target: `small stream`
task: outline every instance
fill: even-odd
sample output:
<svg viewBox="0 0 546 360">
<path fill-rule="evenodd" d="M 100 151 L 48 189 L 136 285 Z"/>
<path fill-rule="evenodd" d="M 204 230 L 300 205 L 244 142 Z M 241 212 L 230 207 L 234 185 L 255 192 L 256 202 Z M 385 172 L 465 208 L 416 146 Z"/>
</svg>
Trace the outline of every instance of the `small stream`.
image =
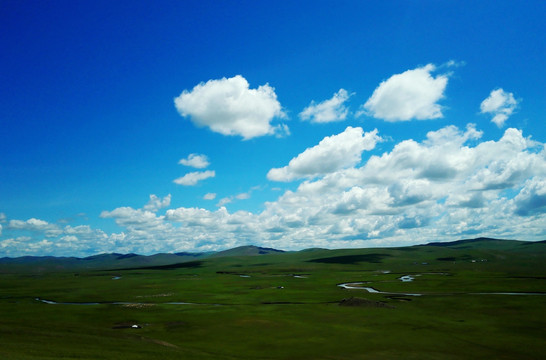
<svg viewBox="0 0 546 360">
<path fill-rule="evenodd" d="M 364 284 L 365 283 L 359 282 L 355 282 L 351 283 L 347 283 L 339 284 L 337 285 L 345 289 L 354 290 L 365 290 L 369 292 L 370 293 L 374 293 L 392 295 L 414 296 L 421 296 L 424 294 L 412 293 L 404 293 L 390 292 L 386 292 L 380 291 L 372 287 L 370 287 L 360 286 Z"/>
<path fill-rule="evenodd" d="M 159 305 L 220 305 L 218 304 L 205 304 L 185 302 L 176 302 L 154 303 L 130 302 L 58 302 L 39 298 L 35 298 L 35 300 L 46 304 L 53 305 L 83 305 L 87 306 L 94 305 L 138 305 L 142 306 Z"/>
<path fill-rule="evenodd" d="M 364 286 L 368 282 L 348 282 L 339 284 L 337 286 L 347 290 L 363 290 L 369 293 L 399 296 L 410 296 L 414 297 L 427 296 L 443 296 L 466 295 L 496 295 L 519 296 L 546 296 L 546 292 L 485 292 L 463 293 L 416 293 L 394 292 L 382 291 L 370 286 Z M 211 305 L 218 306 L 222 304 L 209 304 L 201 303 L 179 302 L 150 303 L 136 302 L 58 302 L 37 297 L 33 300 L 51 305 L 81 305 L 86 306 L 109 305 L 142 306 L 165 305 Z M 399 277 L 400 282 L 409 282 L 414 280 L 414 277 L 410 275 Z M 299 276 L 295 275 L 294 277 L 306 278 L 303 276 Z"/>
<path fill-rule="evenodd" d="M 417 293 L 388 292 L 381 291 L 371 287 L 361 286 L 365 284 L 364 282 L 352 282 L 348 283 L 337 284 L 338 286 L 345 289 L 354 290 L 364 290 L 370 293 L 374 293 L 390 295 L 413 296 L 422 296 L 431 295 L 442 296 L 465 295 L 502 295 L 525 296 L 545 296 L 546 293 L 526 292 L 487 292 L 465 293 L 428 293 L 430 294 Z"/>
</svg>

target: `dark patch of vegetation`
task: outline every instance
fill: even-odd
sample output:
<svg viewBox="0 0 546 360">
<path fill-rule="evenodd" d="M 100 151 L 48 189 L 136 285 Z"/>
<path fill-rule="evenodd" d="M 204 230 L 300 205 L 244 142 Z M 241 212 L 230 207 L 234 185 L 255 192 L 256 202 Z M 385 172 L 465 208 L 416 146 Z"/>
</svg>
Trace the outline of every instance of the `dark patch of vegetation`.
<svg viewBox="0 0 546 360">
<path fill-rule="evenodd" d="M 399 247 L 398 248 L 394 248 L 394 249 L 399 251 L 403 251 L 410 252 L 417 251 L 420 249 L 417 247 Z"/>
<path fill-rule="evenodd" d="M 398 295 L 389 295 L 391 296 L 386 296 L 386 298 L 393 300 L 407 302 L 412 301 L 412 299 L 410 298 Z"/>
<path fill-rule="evenodd" d="M 473 258 L 469 255 L 465 255 L 467 254 L 456 257 L 441 257 L 437 258 L 437 260 L 442 261 L 467 261 L 472 259 Z"/>
<path fill-rule="evenodd" d="M 394 308 L 394 306 L 392 306 L 384 302 L 371 300 L 365 298 L 355 297 L 350 297 L 352 298 L 347 298 L 343 299 L 339 302 L 339 306 L 362 307 L 387 308 Z"/>
<path fill-rule="evenodd" d="M 520 245 L 524 246 L 527 246 L 535 244 L 546 244 L 546 240 L 541 240 L 543 241 L 531 241 L 525 242 Z"/>
<path fill-rule="evenodd" d="M 384 258 L 393 256 L 389 254 L 377 253 L 370 253 L 372 254 L 352 255 L 336 256 L 332 257 L 320 258 L 316 259 L 308 260 L 308 262 L 322 263 L 349 264 L 355 264 L 361 262 L 377 263 L 381 263 Z"/>
<path fill-rule="evenodd" d="M 263 302 L 260 304 L 269 305 L 297 305 L 306 304 L 302 302 L 298 302 L 280 301 L 273 301 L 269 302 Z"/>
<path fill-rule="evenodd" d="M 112 325 L 112 329 L 140 329 L 143 327 L 134 322 L 121 322 L 123 323 L 118 323 L 113 326 Z"/>
<path fill-rule="evenodd" d="M 203 261 L 188 261 L 190 262 L 186 262 L 166 265 L 153 266 L 143 267 L 128 268 L 120 269 L 116 269 L 116 271 L 125 270 L 171 270 L 183 268 L 194 268 L 201 267 L 203 263 Z"/>
<path fill-rule="evenodd" d="M 166 330 L 169 331 L 173 331 L 177 330 L 184 329 L 188 328 L 188 323 L 184 321 L 171 321 L 164 324 Z"/>
<path fill-rule="evenodd" d="M 251 276 L 246 273 L 237 272 L 233 271 L 216 271 L 216 274 L 232 275 L 245 276 Z"/>
<path fill-rule="evenodd" d="M 442 261 L 456 261 L 456 258 L 454 257 L 440 257 L 442 258 L 437 258 L 437 260 Z"/>
</svg>

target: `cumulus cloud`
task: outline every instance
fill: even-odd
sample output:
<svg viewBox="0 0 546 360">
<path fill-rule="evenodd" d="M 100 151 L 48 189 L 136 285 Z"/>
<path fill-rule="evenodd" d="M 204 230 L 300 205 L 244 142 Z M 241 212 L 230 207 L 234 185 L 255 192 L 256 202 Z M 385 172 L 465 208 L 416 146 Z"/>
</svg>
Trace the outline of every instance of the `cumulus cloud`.
<svg viewBox="0 0 546 360">
<path fill-rule="evenodd" d="M 202 169 L 208 167 L 210 164 L 206 155 L 191 153 L 187 158 L 179 160 L 179 164 L 186 166 Z"/>
<path fill-rule="evenodd" d="M 327 174 L 338 170 L 356 165 L 361 161 L 361 155 L 364 150 L 372 150 L 381 139 L 377 134 L 377 129 L 373 131 L 365 133 L 361 127 L 347 127 L 345 131 L 339 134 L 326 137 L 316 146 L 307 149 L 296 157 L 291 160 L 287 166 L 280 168 L 271 169 L 267 175 L 267 179 L 275 181 L 291 181 L 299 178 L 310 177 Z"/>
<path fill-rule="evenodd" d="M 314 101 L 299 114 L 300 119 L 309 121 L 313 123 L 325 123 L 345 120 L 349 112 L 348 108 L 344 105 L 351 95 L 345 89 L 341 89 L 336 93 L 334 94 L 332 98 L 316 104 Z"/>
<path fill-rule="evenodd" d="M 248 81 L 242 75 L 237 75 L 231 78 L 224 78 L 217 80 L 212 80 L 196 85 L 191 91 L 185 90 L 174 101 L 178 112 L 184 117 L 189 117 L 196 126 L 209 128 L 213 131 L 225 135 L 235 135 L 242 136 L 246 140 L 256 137 L 283 133 L 289 129 L 284 124 L 273 126 L 271 123 L 274 118 L 284 118 L 285 115 L 275 93 L 274 88 L 266 84 L 260 86 L 256 89 L 250 89 Z"/>
<path fill-rule="evenodd" d="M 152 194 L 148 203 L 142 208 L 145 210 L 151 211 L 156 213 L 159 209 L 164 208 L 169 206 L 171 201 L 171 194 L 170 194 L 166 196 L 162 199 L 153 194 Z"/>
<path fill-rule="evenodd" d="M 101 218 L 113 218 L 118 225 L 128 227 L 135 230 L 163 229 L 165 224 L 163 222 L 163 216 L 158 216 L 152 211 L 141 209 L 136 209 L 129 207 L 121 207 L 110 211 L 103 211 L 100 215 Z"/>
<path fill-rule="evenodd" d="M 204 201 L 205 200 L 214 200 L 216 198 L 217 194 L 215 193 L 208 193 L 203 196 Z"/>
<path fill-rule="evenodd" d="M 25 221 L 21 220 L 10 220 L 9 223 L 8 228 L 18 230 L 30 231 L 35 232 L 43 232 L 48 237 L 53 237 L 57 236 L 62 232 L 58 226 L 54 224 L 51 224 L 46 221 L 34 218 L 31 218 Z"/>
<path fill-rule="evenodd" d="M 546 179 L 542 178 L 534 178 L 527 180 L 523 188 L 515 198 L 516 210 L 516 214 L 522 216 L 546 214 Z"/>
<path fill-rule="evenodd" d="M 8 228 L 11 233 L 20 234 L 19 236 L 4 240 L 0 240 L 0 247 L 9 256 L 17 256 L 43 254 L 50 254 L 72 256 L 76 254 L 84 254 L 95 253 L 97 248 L 104 250 L 108 249 L 113 250 L 108 243 L 108 235 L 100 229 L 93 229 L 87 225 L 82 225 L 74 227 L 68 226 L 61 228 L 58 225 L 49 223 L 43 220 L 32 218 L 25 221 L 14 219 L 9 222 Z"/>
<path fill-rule="evenodd" d="M 233 197 L 225 197 L 221 199 L 220 199 L 218 203 L 215 205 L 218 207 L 222 207 L 232 202 L 233 201 Z"/>
<path fill-rule="evenodd" d="M 174 180 L 174 183 L 185 186 L 194 186 L 200 181 L 204 180 L 208 178 L 215 177 L 215 171 L 213 170 L 206 170 L 208 171 L 198 172 L 192 172 Z"/>
<path fill-rule="evenodd" d="M 287 191 L 275 202 L 267 203 L 267 209 L 260 216 L 276 222 L 275 230 L 281 231 L 283 242 L 290 238 L 301 243 L 313 238 L 327 238 L 330 246 L 369 246 L 375 244 L 403 243 L 419 237 L 421 241 L 479 234 L 502 237 L 512 236 L 537 238 L 546 235 L 542 187 L 538 181 L 528 182 L 529 178 L 542 179 L 546 178 L 546 152 L 543 145 L 524 137 L 521 131 L 509 128 L 499 141 L 485 141 L 471 147 L 483 134 L 470 124 L 465 130 L 450 126 L 428 133 L 425 141 L 403 140 L 390 151 L 378 156 L 371 156 L 363 166 L 340 169 L 315 180 L 302 182 L 296 191 Z M 522 190 L 515 201 L 506 196 L 524 186 L 526 190 Z M 286 224 L 289 216 L 292 224 L 301 224 L 298 233 Z M 535 220 L 517 218 L 514 214 L 538 216 Z M 296 213 L 298 221 L 292 221 Z"/>
<path fill-rule="evenodd" d="M 481 103 L 480 107 L 481 113 L 488 113 L 493 115 L 492 122 L 496 124 L 499 128 L 503 126 L 505 122 L 508 118 L 513 112 L 518 104 L 512 93 L 506 92 L 501 88 L 491 91 L 489 96 Z"/>
<path fill-rule="evenodd" d="M 251 196 L 250 192 L 245 192 L 247 193 L 241 193 L 236 195 L 235 197 L 236 199 L 241 200 L 249 199 Z"/>
<path fill-rule="evenodd" d="M 0 223 L 2 223 L 6 222 L 6 218 L 7 219 L 5 214 L 0 212 Z"/>
<path fill-rule="evenodd" d="M 437 102 L 442 98 L 448 81 L 448 74 L 430 75 L 436 68 L 432 63 L 426 66 L 406 71 L 400 74 L 396 74 L 381 83 L 374 91 L 371 97 L 366 101 L 358 115 L 364 113 L 377 118 L 393 122 L 398 121 L 433 119 L 443 117 L 442 108 Z"/>
<path fill-rule="evenodd" d="M 10 236 L 0 242 L 2 253 L 9 256 L 56 252 L 67 248 L 71 253 L 124 252 L 152 253 L 163 252 L 218 250 L 248 244 L 292 250 L 308 247 L 328 247 L 397 246 L 475 236 L 540 240 L 546 238 L 546 149 L 543 143 L 531 140 L 518 129 L 508 128 L 498 140 L 481 140 L 482 134 L 473 124 L 463 129 L 451 125 L 428 133 L 423 141 L 405 139 L 384 153 L 370 156 L 364 163 L 350 161 L 344 166 L 334 166 L 330 171 L 311 178 L 306 177 L 295 189 L 286 191 L 273 201 L 264 203 L 263 210 L 255 213 L 244 211 L 230 212 L 221 205 L 215 212 L 203 208 L 183 207 L 160 210 L 169 201 L 154 196 L 141 208 L 121 207 L 100 213 L 102 218 L 113 219 L 123 230 L 110 234 L 88 226 L 60 227 L 39 219 L 11 220 L 2 230 Z M 227 198 L 233 200 L 246 197 L 251 191 Z M 46 233 L 56 228 L 58 236 L 52 237 Z M 365 137 L 360 129 L 359 137 Z"/>
<path fill-rule="evenodd" d="M 16 238 L 8 238 L 4 240 L 0 241 L 0 248 L 3 254 L 10 256 L 14 255 L 17 256 L 21 256 L 28 253 L 29 246 L 28 242 L 32 238 L 25 236 L 21 236 Z"/>
<path fill-rule="evenodd" d="M 215 205 L 218 207 L 222 207 L 228 204 L 233 202 L 235 200 L 245 200 L 250 198 L 251 196 L 251 192 L 256 189 L 254 188 L 249 191 L 244 193 L 242 193 L 238 194 L 234 196 L 225 197 L 219 200 L 219 202 Z"/>
</svg>

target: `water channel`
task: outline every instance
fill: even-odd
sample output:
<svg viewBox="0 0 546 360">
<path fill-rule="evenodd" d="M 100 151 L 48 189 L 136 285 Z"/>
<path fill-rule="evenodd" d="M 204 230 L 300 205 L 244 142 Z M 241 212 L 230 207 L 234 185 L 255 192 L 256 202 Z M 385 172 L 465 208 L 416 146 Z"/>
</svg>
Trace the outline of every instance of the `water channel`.
<svg viewBox="0 0 546 360">
<path fill-rule="evenodd" d="M 503 295 L 526 296 L 545 296 L 546 293 L 526 292 L 487 292 L 465 293 L 430 293 L 426 294 L 422 293 L 411 293 L 393 292 L 389 292 L 381 291 L 372 287 L 362 286 L 366 283 L 362 282 L 352 282 L 348 283 L 337 284 L 338 286 L 345 289 L 354 290 L 364 290 L 370 293 L 373 293 L 389 295 L 412 296 L 424 296 L 431 295 L 442 296 L 465 295 Z"/>
</svg>

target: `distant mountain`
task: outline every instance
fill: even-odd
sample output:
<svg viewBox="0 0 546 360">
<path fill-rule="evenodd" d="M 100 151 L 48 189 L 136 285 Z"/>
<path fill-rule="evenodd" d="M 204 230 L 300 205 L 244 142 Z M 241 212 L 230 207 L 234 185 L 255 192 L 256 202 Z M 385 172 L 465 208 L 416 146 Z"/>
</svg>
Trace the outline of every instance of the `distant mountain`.
<svg viewBox="0 0 546 360">
<path fill-rule="evenodd" d="M 199 257 L 205 256 L 215 253 L 213 252 L 201 252 L 197 253 L 187 252 L 177 252 L 179 253 L 174 253 L 174 255 L 181 256 Z"/>
<path fill-rule="evenodd" d="M 146 256 L 132 253 L 128 254 L 112 253 L 94 255 L 83 258 L 72 257 L 34 256 L 28 256 L 13 258 L 5 257 L 0 259 L 0 273 L 10 271 L 36 272 L 59 271 L 63 271 L 68 270 L 73 271 L 94 270 L 105 269 L 114 270 L 144 268 L 162 268 L 166 267 L 170 268 L 185 267 L 182 264 L 211 257 L 244 256 L 254 256 L 279 253 L 283 253 L 285 251 L 269 248 L 265 248 L 254 246 L 243 246 L 233 249 L 217 252 L 208 252 L 192 253 L 188 252 L 170 253 L 162 253 Z"/>
<path fill-rule="evenodd" d="M 272 254 L 279 253 L 284 253 L 284 251 L 271 248 L 258 247 L 256 246 L 250 245 L 248 246 L 242 246 L 227 250 L 218 252 L 211 255 L 211 257 L 237 256 L 252 256 Z"/>
<path fill-rule="evenodd" d="M 435 246 L 455 248 L 461 249 L 462 248 L 490 248 L 499 246 L 503 248 L 517 246 L 525 241 L 513 240 L 505 240 L 482 237 L 473 239 L 468 239 L 452 241 L 444 242 L 434 242 L 424 245 L 427 246 Z"/>
<path fill-rule="evenodd" d="M 477 249 L 516 250 L 522 246 L 531 244 L 539 242 L 534 242 L 514 240 L 508 240 L 480 237 L 481 238 L 467 239 L 448 242 L 433 242 L 422 246 L 426 246 L 447 247 L 457 249 Z"/>
<path fill-rule="evenodd" d="M 314 262 L 329 262 L 366 261 L 370 262 L 370 254 L 366 251 L 371 249 L 343 249 L 333 250 L 314 248 L 302 250 L 298 252 L 287 252 L 276 249 L 248 245 L 218 252 L 191 253 L 187 252 L 171 253 L 162 253 L 146 256 L 132 253 L 128 254 L 112 253 L 95 255 L 83 258 L 71 257 L 35 256 L 28 256 L 13 258 L 0 258 L 0 273 L 26 272 L 31 273 L 62 271 L 108 270 L 113 271 L 125 269 L 171 269 L 187 267 L 199 267 L 209 259 L 224 257 L 240 257 L 270 255 L 290 253 L 301 259 L 306 258 Z M 512 240 L 502 240 L 482 237 L 482 238 L 460 240 L 448 242 L 433 242 L 428 244 L 396 248 L 385 248 L 383 252 L 391 251 L 410 250 L 417 251 L 422 248 L 431 247 L 438 250 L 442 248 L 450 252 L 471 251 L 475 250 L 481 252 L 499 252 L 505 251 L 531 255 L 535 253 L 545 251 L 546 241 L 539 241 L 535 242 Z"/>
</svg>

